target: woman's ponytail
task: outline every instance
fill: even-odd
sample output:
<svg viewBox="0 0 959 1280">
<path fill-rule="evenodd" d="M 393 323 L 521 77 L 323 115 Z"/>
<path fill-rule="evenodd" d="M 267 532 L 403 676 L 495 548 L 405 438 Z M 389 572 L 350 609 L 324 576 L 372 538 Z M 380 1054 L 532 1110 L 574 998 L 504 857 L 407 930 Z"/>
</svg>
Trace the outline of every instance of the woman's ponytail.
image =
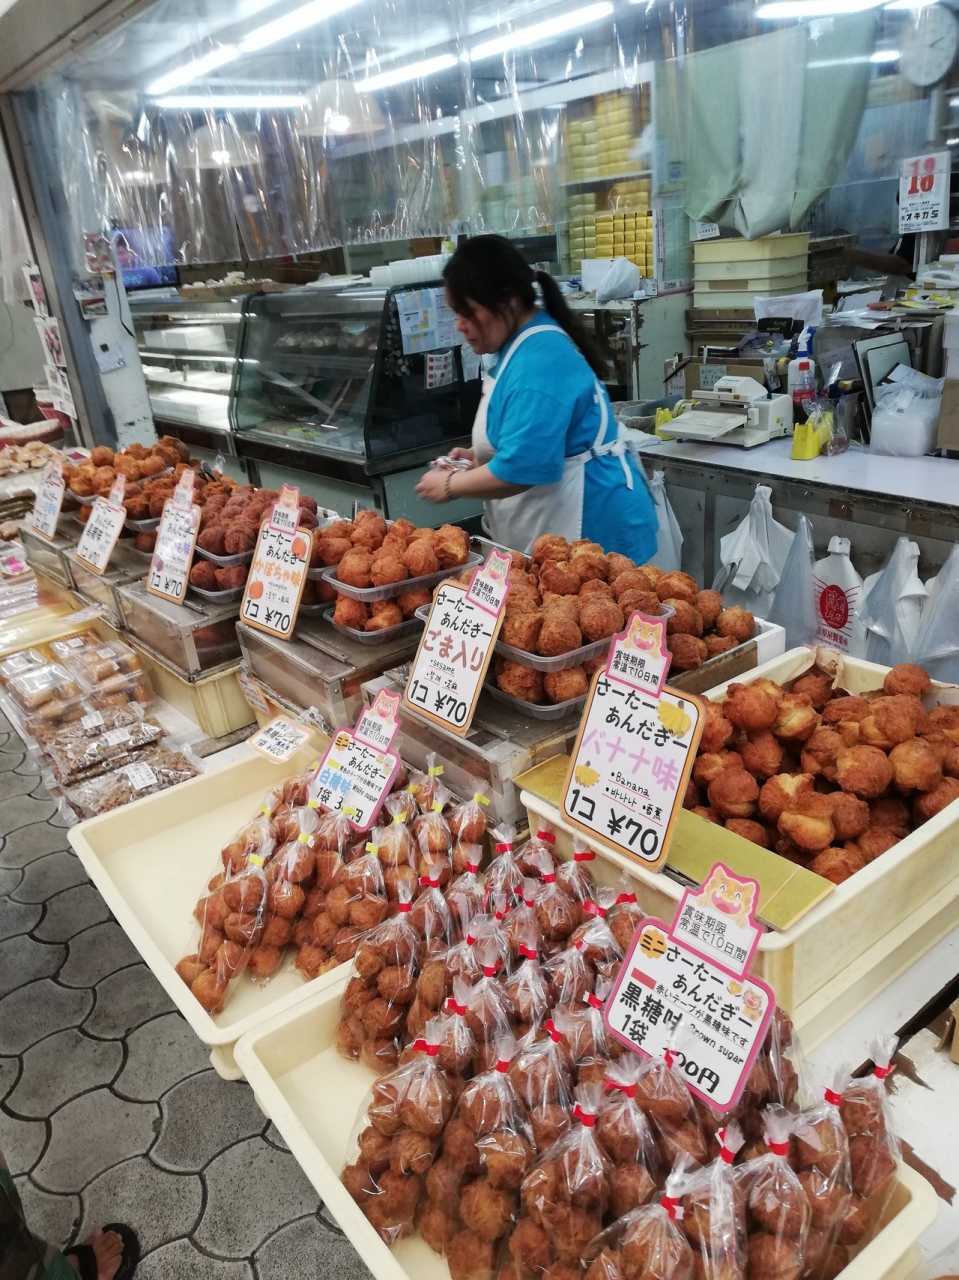
<svg viewBox="0 0 959 1280">
<path fill-rule="evenodd" d="M 596 375 L 601 381 L 605 379 L 608 371 L 604 360 L 594 340 L 580 319 L 570 308 L 558 284 L 548 272 L 541 270 L 535 270 L 533 275 L 541 290 L 545 310 L 573 341 Z"/>
</svg>

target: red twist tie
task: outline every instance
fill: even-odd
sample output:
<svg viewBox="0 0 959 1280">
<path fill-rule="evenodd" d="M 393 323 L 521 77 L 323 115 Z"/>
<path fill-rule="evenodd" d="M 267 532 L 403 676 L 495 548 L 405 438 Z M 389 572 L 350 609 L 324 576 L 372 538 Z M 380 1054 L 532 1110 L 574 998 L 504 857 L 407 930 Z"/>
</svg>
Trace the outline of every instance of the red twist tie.
<svg viewBox="0 0 959 1280">
<path fill-rule="evenodd" d="M 466 1010 L 466 1005 L 458 1003 L 454 997 L 448 997 L 446 1004 L 447 1011 L 460 1016 L 465 1016 Z"/>
<path fill-rule="evenodd" d="M 552 844 L 555 843 L 555 834 L 550 831 L 542 830 L 536 832 L 536 838 L 544 842 Z"/>
<path fill-rule="evenodd" d="M 674 1222 L 680 1220 L 683 1216 L 683 1211 L 679 1203 L 679 1198 L 670 1196 L 664 1194 L 661 1199 L 661 1204 L 669 1217 Z"/>
<path fill-rule="evenodd" d="M 768 1134 L 764 1134 L 764 1138 L 772 1153 L 780 1157 L 784 1157 L 788 1155 L 789 1149 L 789 1144 L 788 1140 L 784 1142 L 775 1142 L 771 1140 Z"/>
<path fill-rule="evenodd" d="M 584 999 L 589 1006 L 594 1009 L 602 1010 L 604 1006 L 602 1000 L 594 993 L 587 993 Z"/>
<path fill-rule="evenodd" d="M 437 1056 L 439 1051 L 439 1044 L 427 1044 L 424 1045 L 424 1049 L 427 1055 L 432 1058 Z"/>
<path fill-rule="evenodd" d="M 637 900 L 635 893 L 621 893 L 616 896 L 615 905 L 618 905 L 626 903 L 631 904 L 635 904 Z"/>
<path fill-rule="evenodd" d="M 578 1102 L 574 1107 L 572 1114 L 573 1118 L 580 1121 L 586 1128 L 592 1128 L 595 1124 L 596 1116 L 592 1113 L 584 1110 Z"/>
<path fill-rule="evenodd" d="M 477 938 L 468 931 L 466 937 L 465 941 L 468 946 L 474 946 Z"/>
<path fill-rule="evenodd" d="M 421 1037 L 414 1040 L 412 1047 L 414 1052 L 425 1052 L 427 1048 L 427 1044 L 424 1038 Z"/>
<path fill-rule="evenodd" d="M 497 971 L 497 965 L 483 965 L 483 972 L 486 977 L 494 977 Z"/>
<path fill-rule="evenodd" d="M 572 944 L 575 949 L 582 951 L 584 947 L 585 943 L 583 938 L 579 938 Z"/>
<path fill-rule="evenodd" d="M 675 1049 L 670 1048 L 665 1051 L 664 1056 L 664 1062 L 667 1068 L 671 1069 L 674 1067 L 677 1054 Z"/>
<path fill-rule="evenodd" d="M 606 909 L 599 904 L 592 901 L 587 901 L 582 904 L 582 910 L 586 913 L 592 915 L 601 919 L 605 919 L 607 914 Z"/>
<path fill-rule="evenodd" d="M 536 949 L 527 945 L 521 945 L 519 948 L 519 955 L 530 960 L 536 960 L 537 956 L 537 952 Z"/>
<path fill-rule="evenodd" d="M 736 1153 L 731 1150 L 724 1145 L 721 1145 L 720 1152 L 720 1156 L 724 1163 L 730 1165 L 734 1162 Z"/>
<path fill-rule="evenodd" d="M 873 1074 L 877 1079 L 882 1080 L 886 1079 L 889 1075 L 893 1073 L 895 1069 L 894 1065 L 891 1063 L 885 1066 L 875 1066 Z"/>
<path fill-rule="evenodd" d="M 479 863 L 467 862 L 466 867 L 467 871 L 473 874 L 477 874 L 479 869 Z"/>
<path fill-rule="evenodd" d="M 545 1022 L 544 1026 L 548 1033 L 551 1040 L 555 1043 L 561 1043 L 563 1039 L 562 1035 L 556 1027 L 554 1021 L 550 1018 Z"/>
<path fill-rule="evenodd" d="M 412 902 L 398 902 L 398 911 L 401 913 L 409 913 L 412 909 Z"/>
<path fill-rule="evenodd" d="M 840 1106 L 842 1099 L 842 1094 L 830 1088 L 826 1088 L 824 1091 L 824 1097 L 826 1101 L 835 1106 Z"/>
<path fill-rule="evenodd" d="M 588 862 L 594 860 L 596 855 L 594 851 L 589 849 L 585 850 L 574 851 L 573 862 Z"/>
<path fill-rule="evenodd" d="M 502 1074 L 507 1074 L 510 1064 L 510 1059 L 498 1059 L 495 1067 L 496 1071 Z"/>
<path fill-rule="evenodd" d="M 495 846 L 495 852 L 498 853 L 510 852 L 513 848 L 512 842 L 505 843 L 497 843 Z"/>
<path fill-rule="evenodd" d="M 502 922 L 504 920 L 509 908 L 505 906 L 495 910 L 494 917 L 498 922 Z"/>
<path fill-rule="evenodd" d="M 619 1091 L 623 1093 L 631 1099 L 635 1099 L 636 1087 L 634 1083 L 625 1083 L 608 1078 L 604 1078 L 604 1086 L 607 1091 Z"/>
<path fill-rule="evenodd" d="M 551 884 L 555 883 L 556 878 L 554 872 L 549 872 L 547 873 L 543 873 L 542 878 L 543 883 L 547 884 Z"/>
</svg>

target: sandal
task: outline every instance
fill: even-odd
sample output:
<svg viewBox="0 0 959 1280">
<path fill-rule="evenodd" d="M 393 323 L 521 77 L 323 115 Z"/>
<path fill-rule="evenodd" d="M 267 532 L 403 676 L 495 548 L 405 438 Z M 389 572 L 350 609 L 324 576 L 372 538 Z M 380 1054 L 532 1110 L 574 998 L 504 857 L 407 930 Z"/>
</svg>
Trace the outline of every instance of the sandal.
<svg viewBox="0 0 959 1280">
<path fill-rule="evenodd" d="M 113 1280 L 131 1280 L 140 1259 L 140 1247 L 137 1235 L 130 1227 L 123 1224 L 112 1223 L 105 1225 L 100 1229 L 104 1232 L 111 1232 L 119 1236 L 122 1242 L 122 1249 L 120 1265 Z M 76 1259 L 80 1280 L 98 1280 L 98 1270 L 95 1252 L 92 1246 L 84 1244 L 77 1244 L 62 1250 L 65 1257 Z"/>
</svg>

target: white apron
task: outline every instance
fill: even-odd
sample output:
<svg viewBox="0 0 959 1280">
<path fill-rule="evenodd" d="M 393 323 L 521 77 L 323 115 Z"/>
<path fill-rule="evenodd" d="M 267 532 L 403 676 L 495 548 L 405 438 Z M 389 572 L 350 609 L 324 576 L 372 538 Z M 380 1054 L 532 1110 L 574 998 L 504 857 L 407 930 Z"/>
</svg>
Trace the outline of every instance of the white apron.
<svg viewBox="0 0 959 1280">
<path fill-rule="evenodd" d="M 621 458 L 628 489 L 633 490 L 633 475 L 626 458 L 627 447 L 622 426 L 614 440 L 604 443 L 609 417 L 606 397 L 599 381 L 595 380 L 595 400 L 600 406 L 600 426 L 592 447 L 584 452 L 565 457 L 563 475 L 558 482 L 535 485 L 517 496 L 485 501 L 486 519 L 491 539 L 500 545 L 529 554 L 536 538 L 547 532 L 560 535 L 572 542 L 582 537 L 585 466 L 594 458 L 611 455 Z M 487 420 L 490 401 L 499 378 L 518 347 L 534 334 L 558 332 L 553 325 L 537 325 L 521 333 L 499 364 L 496 378 L 483 373 L 483 394 L 473 423 L 472 442 L 477 466 L 487 464 L 495 454 L 487 434 Z"/>
</svg>

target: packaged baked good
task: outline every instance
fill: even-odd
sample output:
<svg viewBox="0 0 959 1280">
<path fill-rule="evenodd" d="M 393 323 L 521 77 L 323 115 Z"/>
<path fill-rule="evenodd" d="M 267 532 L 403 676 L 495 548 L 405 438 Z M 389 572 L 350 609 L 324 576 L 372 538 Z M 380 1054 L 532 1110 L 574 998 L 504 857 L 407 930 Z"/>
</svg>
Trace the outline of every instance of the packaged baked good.
<svg viewBox="0 0 959 1280">
<path fill-rule="evenodd" d="M 555 848 L 555 834 L 545 822 L 540 824 L 535 832 L 515 853 L 515 860 L 524 876 L 539 876 L 542 863 L 541 856 L 545 853 L 554 865 L 556 861 Z"/>
<path fill-rule="evenodd" d="M 6 687 L 12 679 L 47 665 L 49 660 L 36 649 L 30 648 L 13 654 L 0 661 L 0 682 Z"/>
<path fill-rule="evenodd" d="M 595 853 L 588 845 L 582 835 L 576 833 L 573 837 L 573 856 L 571 860 L 559 863 L 556 868 L 557 885 L 583 907 L 594 899 L 596 889 L 591 869 L 596 857 Z"/>
<path fill-rule="evenodd" d="M 543 1151 L 570 1127 L 573 1105 L 572 1088 L 572 1067 L 568 1045 L 551 1018 L 542 1024 L 547 1036 L 537 1040 L 537 1029 L 530 1032 L 521 1044 L 510 1068 L 511 1081 L 528 1110 L 537 1150 Z"/>
<path fill-rule="evenodd" d="M 603 1083 L 611 1056 L 611 1048 L 603 1020 L 604 1003 L 611 987 L 610 981 L 599 978 L 593 991 L 588 993 L 580 1003 L 558 1004 L 552 1010 L 553 1021 L 567 1044 L 575 1081 L 580 1085 Z"/>
<path fill-rule="evenodd" d="M 603 1083 L 604 1095 L 597 1118 L 596 1137 L 613 1164 L 610 1180 L 610 1211 L 617 1218 L 650 1201 L 657 1188 L 659 1172 L 658 1156 L 655 1141 L 650 1125 L 636 1100 L 636 1080 L 641 1064 L 635 1055 L 626 1053 L 621 1059 L 607 1066 Z"/>
<path fill-rule="evenodd" d="M 643 1061 L 636 1080 L 636 1100 L 647 1115 L 656 1138 L 660 1162 L 664 1167 L 672 1168 L 681 1157 L 686 1156 L 701 1164 L 705 1163 L 707 1156 L 707 1143 L 690 1092 L 680 1074 L 673 1066 L 677 1052 L 670 1047 L 663 1058 L 648 1058 Z"/>
<path fill-rule="evenodd" d="M 539 959 L 537 949 L 541 942 L 540 931 L 534 918 L 527 918 L 521 924 L 520 928 L 510 935 L 516 939 L 516 965 L 511 975 L 506 978 L 504 984 L 506 994 L 513 1013 L 516 1036 L 520 1040 L 543 1023 L 548 1015 L 552 1005 L 549 984 Z"/>
<path fill-rule="evenodd" d="M 536 898 L 536 915 L 545 940 L 550 944 L 564 945 L 566 939 L 574 932 L 582 917 L 582 909 L 580 903 L 559 885 L 552 857 L 539 850 L 532 855 L 532 860 L 539 870 L 542 886 Z"/>
<path fill-rule="evenodd" d="M 28 715 L 33 715 L 45 721 L 53 721 L 58 713 L 49 708 L 61 708 L 80 699 L 82 691 L 75 677 L 62 665 L 55 663 L 48 663 L 42 666 L 31 668 L 10 678 L 6 688 L 19 709 Z"/>
<path fill-rule="evenodd" d="M 645 915 L 638 903 L 635 890 L 635 883 L 624 871 L 620 876 L 615 900 L 608 913 L 608 924 L 624 956 Z"/>
<path fill-rule="evenodd" d="M 554 1004 L 571 1004 L 583 1000 L 595 983 L 596 973 L 595 968 L 587 959 L 582 948 L 570 946 L 551 957 L 545 964 L 545 972 L 550 985 L 551 996 Z"/>
<path fill-rule="evenodd" d="M 658 1204 L 648 1204 L 623 1216 L 588 1242 L 582 1256 L 586 1280 L 692 1280 L 695 1273 L 694 1254 L 678 1222 L 681 1187 L 686 1175 L 685 1163 L 681 1164 L 667 1179 L 664 1192 Z"/>
<path fill-rule="evenodd" d="M 451 922 L 450 911 L 441 887 L 447 881 L 449 873 L 449 862 L 446 855 L 427 853 L 420 860 L 421 871 L 418 890 L 410 917 L 410 923 L 421 939 L 420 956 L 421 963 L 449 947 L 451 939 Z"/>
<path fill-rule="evenodd" d="M 64 795 L 76 813 L 84 818 L 111 811 L 133 801 L 169 788 L 196 776 L 200 769 L 186 753 L 160 745 L 143 748 L 136 760 L 114 771 L 79 783 L 64 790 Z"/>
<path fill-rule="evenodd" d="M 457 844 L 476 846 L 482 844 L 487 828 L 487 817 L 485 811 L 489 804 L 488 796 L 476 791 L 470 799 L 462 801 L 451 808 L 446 817 L 453 840 Z"/>
<path fill-rule="evenodd" d="M 177 964 L 176 971 L 205 1010 L 212 1014 L 220 1013 L 227 1003 L 231 983 L 245 971 L 263 939 L 266 921 L 268 887 L 264 868 L 258 855 L 253 855 L 248 865 L 236 873 L 219 873 L 210 881 L 208 894 L 200 898 L 193 914 L 201 931 L 192 951 Z"/>
<path fill-rule="evenodd" d="M 478 1069 L 484 1069 L 494 1061 L 497 1041 L 512 1033 L 513 1012 L 505 987 L 500 979 L 500 973 L 504 968 L 504 952 L 491 931 L 487 931 L 475 944 L 474 951 L 482 969 L 482 977 L 468 990 L 466 1018 L 477 1041 L 477 1057 Z"/>
<path fill-rule="evenodd" d="M 769 1153 L 747 1161 L 736 1170 L 736 1187 L 743 1201 L 746 1236 L 745 1247 L 748 1273 L 752 1275 L 774 1275 L 784 1280 L 799 1280 L 806 1266 L 805 1251 L 811 1216 L 809 1202 L 800 1178 L 790 1165 L 790 1140 L 796 1117 L 777 1105 L 764 1111 L 766 1138 Z M 803 1140 L 797 1132 L 800 1147 Z"/>
<path fill-rule="evenodd" d="M 839 1108 L 841 1121 L 848 1137 L 851 1168 L 851 1187 L 855 1194 L 868 1200 L 873 1223 L 879 1223 L 895 1185 L 895 1169 L 901 1157 L 900 1144 L 891 1122 L 891 1115 L 887 1097 L 887 1081 L 894 1070 L 893 1059 L 897 1045 L 897 1037 L 890 1035 L 878 1036 L 871 1048 L 873 1072 L 863 1079 L 848 1078 L 843 1083 Z"/>
<path fill-rule="evenodd" d="M 450 942 L 454 944 L 464 940 L 470 922 L 483 911 L 484 889 L 478 875 L 482 850 L 482 846 L 469 846 L 467 858 L 462 871 L 451 880 L 445 891 L 445 896 L 450 918 Z"/>
<path fill-rule="evenodd" d="M 538 952 L 544 945 L 543 933 L 536 912 L 536 899 L 542 887 L 540 881 L 531 876 L 526 876 L 523 881 L 519 896 L 511 908 L 506 911 L 503 923 L 505 933 L 513 962 L 518 959 L 521 942 Z M 504 902 L 506 895 L 501 895 Z"/>
<path fill-rule="evenodd" d="M 138 716 L 128 707 L 106 708 L 104 713 L 94 712 L 71 725 L 61 727 L 52 741 L 44 746 L 56 781 L 62 785 L 73 785 L 79 781 L 105 773 L 125 761 L 131 761 L 143 748 L 159 741 L 164 731 L 160 725 Z M 96 731 L 90 727 L 97 720 L 101 727 Z"/>
<path fill-rule="evenodd" d="M 721 1144 L 719 1156 L 704 1168 L 690 1171 L 682 1183 L 681 1217 L 677 1220 L 697 1257 L 695 1269 L 697 1280 L 734 1280 L 745 1275 L 745 1253 L 742 1235 L 744 1196 L 738 1189 L 732 1165 L 745 1140 L 738 1124 L 732 1121 L 719 1131 Z"/>
<path fill-rule="evenodd" d="M 438 789 L 443 786 L 440 780 L 443 773 L 443 766 L 435 752 L 427 755 L 427 771 L 414 771 L 410 774 L 407 789 L 413 799 L 420 814 L 424 814 L 432 810 L 434 802 L 440 793 L 447 801 L 451 795 L 444 786 L 441 794 Z"/>
<path fill-rule="evenodd" d="M 515 828 L 507 823 L 494 829 L 492 833 L 494 844 L 494 855 L 486 875 L 486 893 L 488 902 L 498 894 L 503 894 L 508 905 L 512 903 L 522 890 L 523 874 L 517 864 L 514 852 Z"/>
<path fill-rule="evenodd" d="M 599 970 L 622 958 L 622 951 L 609 923 L 609 916 L 616 898 L 615 889 L 596 887 L 595 896 L 586 899 L 582 905 L 583 921 L 569 938 L 569 945 L 581 951 L 588 962 Z"/>
</svg>

